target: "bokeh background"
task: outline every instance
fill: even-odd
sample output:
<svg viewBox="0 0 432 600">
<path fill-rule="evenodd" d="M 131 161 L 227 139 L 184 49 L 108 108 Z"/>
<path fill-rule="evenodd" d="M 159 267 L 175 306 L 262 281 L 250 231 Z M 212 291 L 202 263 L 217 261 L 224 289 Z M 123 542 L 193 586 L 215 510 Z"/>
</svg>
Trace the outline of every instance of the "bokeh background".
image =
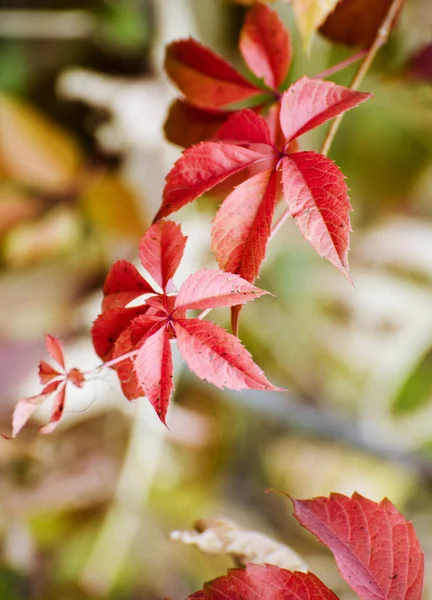
<svg viewBox="0 0 432 600">
<path fill-rule="evenodd" d="M 413 521 L 426 553 L 426 598 L 431 598 L 432 515 L 432 57 L 423 50 L 432 38 L 431 0 L 410 0 L 361 89 L 375 93 L 375 99 L 345 117 L 330 153 L 347 176 L 354 208 L 351 260 L 355 289 L 307 246 L 293 224 L 289 222 L 271 244 L 258 285 L 275 294 L 253 303 L 242 311 L 241 337 L 271 380 L 290 390 L 285 394 L 221 392 L 197 380 L 177 359 L 175 396 L 168 418 L 170 432 L 162 427 L 144 399 L 128 404 L 111 374 L 103 374 L 80 391 L 71 391 L 62 425 L 50 436 L 39 436 L 36 429 L 48 416 L 45 407 L 15 442 L 0 439 L 0 596 L 2 600 L 182 599 L 231 566 L 230 558 L 209 556 L 169 540 L 170 530 L 190 528 L 196 519 L 223 515 L 293 546 L 316 573 L 344 599 L 353 597 L 337 574 L 330 554 L 295 524 L 288 499 L 263 491 L 272 487 L 302 498 L 338 491 L 349 495 L 355 490 L 377 501 L 386 495 Z M 97 364 L 88 331 L 99 310 L 103 278 L 114 259 L 136 257 L 136 246 L 159 204 L 164 177 L 181 150 L 163 140 L 165 112 L 176 93 L 162 73 L 164 45 L 175 38 L 193 35 L 242 68 L 235 42 L 247 7 L 223 0 L 2 0 L 0 11 L 0 428 L 7 434 L 15 401 L 38 392 L 37 363 L 44 353 L 43 333 L 49 332 L 65 339 L 68 364 L 87 370 Z M 191 239 L 178 279 L 205 265 L 212 266 L 209 231 L 217 200 L 208 197 L 176 216 Z M 319 72 L 354 52 L 317 36 L 308 55 L 304 52 L 289 3 L 274 3 L 292 33 L 295 52 L 290 79 Z M 318 149 L 326 127 L 302 138 L 302 148 Z M 333 77 L 338 83 L 349 84 L 355 65 Z M 228 327 L 229 312 L 220 311 L 211 317 Z"/>
</svg>

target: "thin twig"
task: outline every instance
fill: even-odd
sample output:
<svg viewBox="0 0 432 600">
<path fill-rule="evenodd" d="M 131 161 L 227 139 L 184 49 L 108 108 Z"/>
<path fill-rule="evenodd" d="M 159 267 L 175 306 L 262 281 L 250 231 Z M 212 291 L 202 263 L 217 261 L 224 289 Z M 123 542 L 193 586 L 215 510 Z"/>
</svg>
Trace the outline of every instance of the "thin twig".
<svg viewBox="0 0 432 600">
<path fill-rule="evenodd" d="M 393 0 L 393 1 L 377 33 L 376 37 L 367 54 L 354 77 L 350 86 L 351 90 L 357 90 L 360 86 L 370 67 L 378 51 L 384 44 L 387 40 L 389 35 L 391 26 L 404 0 Z M 330 147 L 344 115 L 340 114 L 333 122 L 328 132 L 321 149 L 321 153 L 326 156 L 329 151 Z"/>
<path fill-rule="evenodd" d="M 313 76 L 312 79 L 323 79 L 331 76 L 337 73 L 351 65 L 356 62 L 362 58 L 368 53 L 368 49 L 364 49 L 348 57 L 344 60 Z"/>
</svg>

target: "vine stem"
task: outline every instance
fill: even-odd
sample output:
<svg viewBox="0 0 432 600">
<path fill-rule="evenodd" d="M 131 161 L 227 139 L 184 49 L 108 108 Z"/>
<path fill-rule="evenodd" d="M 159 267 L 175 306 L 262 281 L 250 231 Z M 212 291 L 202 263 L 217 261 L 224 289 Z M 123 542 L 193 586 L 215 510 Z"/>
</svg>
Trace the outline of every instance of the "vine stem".
<svg viewBox="0 0 432 600">
<path fill-rule="evenodd" d="M 376 37 L 353 79 L 350 86 L 351 90 L 357 90 L 360 86 L 370 67 L 379 49 L 384 45 L 388 38 L 392 24 L 396 16 L 404 1 L 405 0 L 393 0 L 393 1 L 377 33 Z M 321 148 L 321 154 L 327 155 L 344 115 L 340 114 L 333 122 L 329 130 Z"/>
<path fill-rule="evenodd" d="M 379 49 L 384 45 L 388 38 L 391 26 L 404 0 L 393 0 L 385 17 L 379 28 L 375 39 L 351 82 L 350 89 L 355 90 L 359 88 L 367 73 Z M 320 153 L 326 156 L 329 151 L 335 136 L 344 116 L 342 112 L 333 122 L 329 129 L 321 148 Z M 290 215 L 290 211 L 287 207 L 271 229 L 270 240 L 279 230 L 288 219 Z M 320 77 L 330 75 L 335 67 L 333 67 L 320 74 Z M 358 59 L 358 54 L 351 56 L 352 62 Z"/>
</svg>

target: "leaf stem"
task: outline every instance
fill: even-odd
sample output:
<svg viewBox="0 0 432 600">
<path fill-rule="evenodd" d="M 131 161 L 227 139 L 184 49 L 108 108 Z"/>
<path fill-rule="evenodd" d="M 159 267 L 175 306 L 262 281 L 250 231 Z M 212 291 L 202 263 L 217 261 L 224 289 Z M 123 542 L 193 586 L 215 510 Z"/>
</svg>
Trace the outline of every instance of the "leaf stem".
<svg viewBox="0 0 432 600">
<path fill-rule="evenodd" d="M 344 60 L 313 76 L 312 79 L 321 79 L 329 77 L 336 73 L 337 73 L 364 57 L 368 53 L 368 49 L 364 49 L 348 57 Z"/>
<path fill-rule="evenodd" d="M 350 88 L 356 90 L 359 88 L 373 61 L 378 51 L 384 44 L 387 40 L 389 35 L 391 26 L 404 0 L 393 0 L 393 1 L 378 31 L 374 41 L 361 64 L 351 83 Z M 328 132 L 321 149 L 321 153 L 326 156 L 329 151 L 332 143 L 343 117 L 341 113 L 333 122 Z"/>
</svg>

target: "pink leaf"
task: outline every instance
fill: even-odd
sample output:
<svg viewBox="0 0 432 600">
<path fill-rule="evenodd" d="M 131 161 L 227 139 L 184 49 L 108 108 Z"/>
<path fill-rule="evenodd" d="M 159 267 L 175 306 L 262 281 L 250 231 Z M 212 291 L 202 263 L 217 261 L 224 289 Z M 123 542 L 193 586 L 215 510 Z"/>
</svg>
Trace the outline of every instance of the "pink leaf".
<svg viewBox="0 0 432 600">
<path fill-rule="evenodd" d="M 142 239 L 139 246 L 139 254 L 142 265 L 150 274 L 162 289 L 165 289 L 168 282 L 174 275 L 181 261 L 183 254 L 187 238 L 181 232 L 181 227 L 177 224 L 171 221 L 159 221 L 150 227 Z"/>
<path fill-rule="evenodd" d="M 173 366 L 169 334 L 164 326 L 155 333 L 146 339 L 139 351 L 134 364 L 134 368 L 139 382 L 161 421 L 165 424 L 167 410 L 173 387 L 172 375 L 173 371 Z"/>
<path fill-rule="evenodd" d="M 163 203 L 154 220 L 160 219 L 176 211 L 230 176 L 255 163 L 266 158 L 262 154 L 238 146 L 214 142 L 203 142 L 184 151 L 182 157 L 177 161 L 167 177 L 163 195 Z"/>
<path fill-rule="evenodd" d="M 203 269 L 190 276 L 182 286 L 177 297 L 175 305 L 176 309 L 180 310 L 185 309 L 196 309 L 217 308 L 243 304 L 267 293 L 269 293 L 254 286 L 237 275 L 217 270 L 211 270 Z"/>
<path fill-rule="evenodd" d="M 239 45 L 243 57 L 250 70 L 258 77 L 263 79 L 266 85 L 272 88 L 277 88 L 284 80 L 287 75 L 291 60 L 292 51 L 288 33 L 277 13 L 264 4 L 258 3 L 249 11 L 241 32 Z"/>
<path fill-rule="evenodd" d="M 191 370 L 200 378 L 209 382 L 220 388 L 227 387 L 235 390 L 248 389 L 256 389 L 281 391 L 269 382 L 261 370 L 253 361 L 249 353 L 237 338 L 212 322 L 195 319 L 179 319 L 174 322 L 177 341 L 181 354 Z"/>
<path fill-rule="evenodd" d="M 332 494 L 329 498 L 321 497 L 310 500 L 293 500 L 296 517 L 302 525 L 319 538 L 333 553 L 342 576 L 362 600 L 420 600 L 422 596 L 424 563 L 424 558 L 412 524 L 406 520 L 386 498 L 378 504 L 355 493 L 351 498 L 338 494 Z"/>
<path fill-rule="evenodd" d="M 350 280 L 348 263 L 349 235 L 351 229 L 349 215 L 351 208 L 343 175 L 335 164 L 329 159 L 320 154 L 313 152 L 300 152 L 284 157 L 282 167 L 282 177 L 284 196 L 291 213 L 304 237 L 320 255 L 328 260 L 334 265 Z"/>
<path fill-rule="evenodd" d="M 45 399 L 49 398 L 50 393 L 42 393 L 42 394 L 20 400 L 15 407 L 12 419 L 12 437 L 15 438 L 28 421 L 31 416 Z"/>
<path fill-rule="evenodd" d="M 188 600 L 337 600 L 337 596 L 329 589 L 312 573 L 292 572 L 273 565 L 260 565 L 251 563 L 246 565 L 245 569 L 230 569 L 227 575 L 206 583 L 203 590 L 189 596 Z"/>
<path fill-rule="evenodd" d="M 166 49 L 165 69 L 168 75 L 192 104 L 206 108 L 215 108 L 250 98 L 263 92 L 243 77 L 228 63 L 208 48 L 190 38 L 171 43 Z"/>
<path fill-rule="evenodd" d="M 221 127 L 218 131 L 216 137 L 221 140 L 232 143 L 238 143 L 242 144 L 249 143 L 272 145 L 272 141 L 269 127 L 264 118 L 253 111 L 249 109 L 243 109 L 232 114 Z"/>
<path fill-rule="evenodd" d="M 64 371 L 65 367 L 64 354 L 62 344 L 59 338 L 46 334 L 45 339 L 47 348 L 50 355 Z"/>
<path fill-rule="evenodd" d="M 39 378 L 42 385 L 48 384 L 52 379 L 56 377 L 61 374 L 57 370 L 44 360 L 41 360 L 39 364 Z"/>
<path fill-rule="evenodd" d="M 238 274 L 246 280 L 253 282 L 257 276 L 262 262 L 265 256 L 276 200 L 276 173 L 270 169 L 252 177 L 237 187 L 224 201 L 213 222 L 212 235 L 212 249 L 215 253 L 219 265 L 223 270 Z"/>
<path fill-rule="evenodd" d="M 285 91 L 282 98 L 282 106 L 280 116 L 281 127 L 288 142 L 295 138 L 358 105 L 373 96 L 369 93 L 358 92 L 345 87 L 337 85 L 333 82 L 302 77 Z"/>
</svg>

